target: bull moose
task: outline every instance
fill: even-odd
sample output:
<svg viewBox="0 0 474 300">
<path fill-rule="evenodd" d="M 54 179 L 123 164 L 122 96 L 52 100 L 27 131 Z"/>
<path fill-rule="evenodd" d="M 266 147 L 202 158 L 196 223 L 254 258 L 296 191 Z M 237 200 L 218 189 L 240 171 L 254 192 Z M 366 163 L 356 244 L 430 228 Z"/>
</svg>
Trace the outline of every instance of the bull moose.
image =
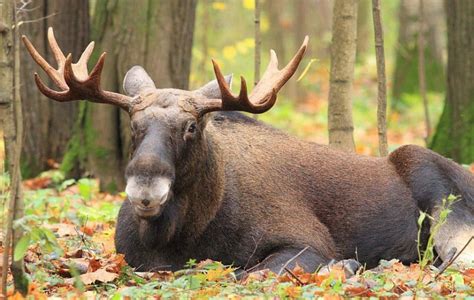
<svg viewBox="0 0 474 300">
<path fill-rule="evenodd" d="M 275 52 L 271 51 L 271 59 L 263 76 L 249 95 L 243 77 L 238 97 L 230 91 L 232 76 L 223 76 L 217 63 L 213 61 L 216 79 L 196 90 L 158 89 L 142 67 L 134 66 L 126 74 L 122 87 L 127 95 L 102 90 L 99 84 L 105 57 L 103 52 L 90 74 L 87 69 L 87 62 L 93 50 L 93 41 L 85 50 L 77 63 L 73 64 L 70 53 L 66 58 L 58 46 L 51 27 L 47 36 L 58 66 L 56 70 L 44 60 L 27 38 L 23 40 L 30 54 L 56 85 L 59 91 L 52 90 L 35 74 L 36 84 L 42 93 L 53 100 L 64 102 L 84 99 L 94 102 L 116 105 L 129 113 L 131 120 L 132 154 L 126 170 L 126 200 L 122 205 L 118 218 L 115 241 L 117 252 L 125 254 L 126 262 L 140 270 L 179 269 L 191 258 L 200 259 L 209 258 L 243 268 L 280 270 L 284 265 L 290 267 L 297 264 L 310 272 L 332 260 L 356 259 L 369 267 L 376 266 L 381 259 L 397 258 L 406 263 L 416 261 L 418 257 L 417 234 L 421 232 L 421 243 L 425 245 L 430 232 L 430 222 L 425 222 L 420 229 L 417 223 L 420 210 L 436 216 L 442 199 L 451 194 L 459 195 L 460 200 L 454 203 L 447 221 L 435 237 L 436 252 L 445 260 L 452 247 L 460 249 L 474 233 L 474 176 L 454 162 L 424 148 L 411 145 L 401 147 L 386 157 L 369 157 L 337 151 L 327 146 L 301 140 L 238 112 L 264 113 L 274 106 L 278 92 L 295 72 L 307 48 L 308 37 L 286 67 L 280 70 Z M 459 258 L 466 261 L 474 260 L 474 245 L 470 245 Z"/>
</svg>

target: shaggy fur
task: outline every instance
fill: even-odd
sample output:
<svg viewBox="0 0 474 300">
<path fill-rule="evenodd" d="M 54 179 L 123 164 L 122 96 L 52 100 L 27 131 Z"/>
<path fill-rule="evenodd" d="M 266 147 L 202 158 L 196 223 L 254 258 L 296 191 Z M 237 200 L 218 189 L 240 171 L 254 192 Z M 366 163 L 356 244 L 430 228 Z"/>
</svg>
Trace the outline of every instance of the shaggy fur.
<svg viewBox="0 0 474 300">
<path fill-rule="evenodd" d="M 375 266 L 380 259 L 397 258 L 406 263 L 417 260 L 417 220 L 420 210 L 432 213 L 443 198 L 452 193 L 463 195 L 462 200 L 457 203 L 451 218 L 459 218 L 455 224 L 473 223 L 474 177 L 460 166 L 433 152 L 417 146 L 403 146 L 384 159 L 339 152 L 328 147 L 300 140 L 238 113 L 214 113 L 199 122 L 199 135 L 192 144 L 180 149 L 174 145 L 167 148 L 176 150 L 180 154 L 169 161 L 175 168 L 173 196 L 159 216 L 145 219 L 136 216 L 130 203 L 125 201 L 119 213 L 116 237 L 117 252 L 124 253 L 128 263 L 140 270 L 179 269 L 192 257 L 199 260 L 209 258 L 244 268 L 270 268 L 276 271 L 305 247 L 310 247 L 289 264 L 297 262 L 310 272 L 331 259 L 355 258 L 369 267 Z M 163 139 L 156 138 L 154 147 L 138 147 L 126 172 L 140 172 L 141 158 L 147 152 L 152 152 Z M 159 112 L 152 107 L 132 117 L 132 121 L 140 120 L 142 127 L 153 122 L 151 115 L 158 116 Z M 426 241 L 429 231 L 429 224 L 422 230 L 422 240 Z M 176 132 L 171 130 L 171 141 Z M 447 239 L 440 235 L 440 242 Z M 155 153 L 159 164 L 159 153 Z"/>
</svg>

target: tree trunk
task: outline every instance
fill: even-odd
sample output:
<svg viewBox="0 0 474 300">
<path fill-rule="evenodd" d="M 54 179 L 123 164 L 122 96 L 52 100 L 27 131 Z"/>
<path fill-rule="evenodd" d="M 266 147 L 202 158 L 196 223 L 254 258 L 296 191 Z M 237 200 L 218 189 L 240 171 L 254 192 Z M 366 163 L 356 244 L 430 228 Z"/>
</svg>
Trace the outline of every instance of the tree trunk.
<svg viewBox="0 0 474 300">
<path fill-rule="evenodd" d="M 372 0 L 373 19 L 374 27 L 374 36 L 377 70 L 378 91 L 377 100 L 377 122 L 379 141 L 378 140 L 379 148 L 379 152 L 380 156 L 388 156 L 387 123 L 386 115 L 387 113 L 386 84 L 384 42 L 384 37 L 381 14 L 380 4 L 379 0 Z"/>
<path fill-rule="evenodd" d="M 356 46 L 357 10 L 357 1 L 353 0 L 335 0 L 332 33 L 331 58 L 330 83 L 328 114 L 329 120 L 328 124 L 329 130 L 329 144 L 336 148 L 347 151 L 354 151 L 355 147 L 353 135 L 352 104 L 351 94 L 355 60 Z"/>
<path fill-rule="evenodd" d="M 52 159 L 56 161 L 61 161 L 66 150 L 68 142 L 72 134 L 72 130 L 78 110 L 78 102 L 59 103 L 49 100 L 39 92 L 34 81 L 33 73 L 39 69 L 26 50 L 21 50 L 21 56 L 22 98 L 24 102 L 23 108 L 25 133 L 22 160 L 22 172 L 25 177 L 31 177 L 48 168 L 47 160 Z M 20 28 L 21 32 L 26 35 L 51 64 L 56 67 L 55 62 L 47 42 L 46 33 L 48 27 L 53 27 L 58 42 L 65 53 L 73 53 L 74 59 L 78 59 L 78 55 L 83 51 L 89 40 L 89 0 L 39 0 L 29 6 L 36 8 L 23 13 L 22 20 L 39 20 L 34 22 L 23 24 Z"/>
<path fill-rule="evenodd" d="M 126 72 L 134 65 L 142 65 L 160 88 L 169 87 L 185 89 L 188 87 L 196 5 L 196 0 L 162 1 L 141 0 L 137 1 L 97 1 L 93 23 L 93 38 L 96 42 L 95 60 L 102 51 L 106 51 L 108 55 L 102 74 L 101 87 L 107 90 L 121 91 L 122 81 Z M 79 160 L 86 158 L 88 169 L 92 174 L 100 179 L 101 189 L 113 192 L 122 189 L 124 185 L 124 168 L 128 160 L 130 143 L 129 118 L 127 114 L 110 105 L 87 103 L 84 107 L 81 121 L 76 125 L 83 129 L 77 131 L 79 135 L 85 134 L 81 137 L 75 137 L 76 142 L 69 150 L 69 156 L 63 167 L 66 171 Z"/>
<path fill-rule="evenodd" d="M 22 236 L 23 232 L 22 228 L 13 228 L 14 221 L 24 217 L 24 208 L 22 194 L 20 163 L 22 145 L 23 129 L 23 122 L 21 105 L 20 86 L 20 51 L 17 13 L 14 0 L 0 1 L 0 26 L 3 28 L 1 33 L 2 39 L 2 43 L 0 43 L 0 80 L 2 95 L 0 102 L 0 113 L 4 130 L 5 152 L 6 152 L 8 171 L 10 175 L 10 188 L 6 227 L 3 241 L 2 278 L 2 295 L 6 295 L 7 270 L 9 269 L 9 261 L 10 255 Z M 11 260 L 10 270 L 13 276 L 15 290 L 26 296 L 28 289 L 28 279 L 25 274 L 24 263 L 23 259 Z"/>
<path fill-rule="evenodd" d="M 470 163 L 474 161 L 474 90 L 473 86 L 474 80 L 474 40 L 471 35 L 474 31 L 474 1 L 446 1 L 445 5 L 447 17 L 448 47 L 447 78 L 447 95 L 444 109 L 435 134 L 432 144 L 432 149 L 443 155 L 447 156 L 460 163 Z"/>
<path fill-rule="evenodd" d="M 392 93 L 393 99 L 391 105 L 392 109 L 398 110 L 404 107 L 403 94 L 419 94 L 418 60 L 419 56 L 417 39 L 419 30 L 419 1 L 409 0 L 401 0 L 399 10 L 399 33 L 396 54 Z M 444 49 L 443 32 L 444 32 L 443 23 L 444 14 L 441 0 L 432 0 L 425 7 L 425 12 L 426 20 L 423 33 L 426 41 L 424 51 L 425 55 L 426 69 L 426 87 L 427 91 L 444 92 L 444 67 L 442 58 L 442 54 Z"/>
</svg>

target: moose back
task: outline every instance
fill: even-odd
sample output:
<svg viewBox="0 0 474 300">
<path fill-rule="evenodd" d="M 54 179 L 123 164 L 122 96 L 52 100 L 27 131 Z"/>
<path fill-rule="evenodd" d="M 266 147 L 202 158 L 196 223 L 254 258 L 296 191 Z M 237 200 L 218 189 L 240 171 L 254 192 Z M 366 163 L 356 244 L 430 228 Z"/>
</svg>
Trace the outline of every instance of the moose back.
<svg viewBox="0 0 474 300">
<path fill-rule="evenodd" d="M 388 157 L 377 158 L 339 152 L 328 147 L 300 140 L 237 112 L 264 113 L 274 105 L 279 90 L 295 72 L 307 47 L 307 37 L 289 64 L 279 71 L 275 53 L 271 51 L 271 60 L 258 85 L 248 94 L 245 79 L 241 79 L 240 93 L 236 96 L 230 91 L 232 76 L 223 76 L 217 64 L 213 61 L 216 79 L 197 90 L 158 89 L 142 67 L 132 67 L 124 78 L 124 89 L 127 95 L 101 90 L 100 77 L 105 57 L 104 52 L 91 72 L 87 72 L 87 63 L 93 48 L 92 42 L 75 65 L 70 56 L 63 55 L 50 28 L 48 38 L 59 68 L 54 70 L 40 55 L 25 36 L 23 40 L 33 58 L 54 82 L 59 91 L 49 89 L 35 73 L 36 84 L 42 93 L 53 100 L 64 102 L 84 99 L 118 106 L 130 113 L 133 153 L 126 170 L 127 198 L 120 210 L 116 232 L 116 251 L 124 253 L 128 263 L 139 270 L 180 269 L 190 258 L 201 259 L 209 258 L 246 269 L 255 270 L 269 268 L 277 272 L 284 266 L 292 267 L 297 263 L 310 272 L 332 260 L 356 258 L 369 267 L 375 266 L 380 259 L 397 258 L 408 264 L 418 258 L 417 233 L 421 230 L 421 243 L 426 245 L 431 223 L 425 222 L 420 230 L 417 223 L 420 210 L 436 216 L 443 198 L 453 193 L 461 198 L 453 206 L 447 221 L 435 237 L 436 250 L 442 259 L 446 259 L 452 247 L 460 249 L 474 233 L 474 177 L 459 165 L 433 152 L 417 146 L 404 146 L 391 153 Z M 459 257 L 463 260 L 474 260 L 474 242 Z"/>
</svg>

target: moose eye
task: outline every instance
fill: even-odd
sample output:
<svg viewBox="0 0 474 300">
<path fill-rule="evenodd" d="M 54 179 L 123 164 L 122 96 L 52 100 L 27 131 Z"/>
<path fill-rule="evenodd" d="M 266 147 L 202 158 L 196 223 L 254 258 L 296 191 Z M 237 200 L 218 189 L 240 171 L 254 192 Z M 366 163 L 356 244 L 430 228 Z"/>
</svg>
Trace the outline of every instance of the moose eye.
<svg viewBox="0 0 474 300">
<path fill-rule="evenodd" d="M 187 133 L 189 133 L 194 134 L 196 132 L 197 128 L 196 124 L 197 123 L 193 122 L 189 124 L 187 128 Z"/>
</svg>

